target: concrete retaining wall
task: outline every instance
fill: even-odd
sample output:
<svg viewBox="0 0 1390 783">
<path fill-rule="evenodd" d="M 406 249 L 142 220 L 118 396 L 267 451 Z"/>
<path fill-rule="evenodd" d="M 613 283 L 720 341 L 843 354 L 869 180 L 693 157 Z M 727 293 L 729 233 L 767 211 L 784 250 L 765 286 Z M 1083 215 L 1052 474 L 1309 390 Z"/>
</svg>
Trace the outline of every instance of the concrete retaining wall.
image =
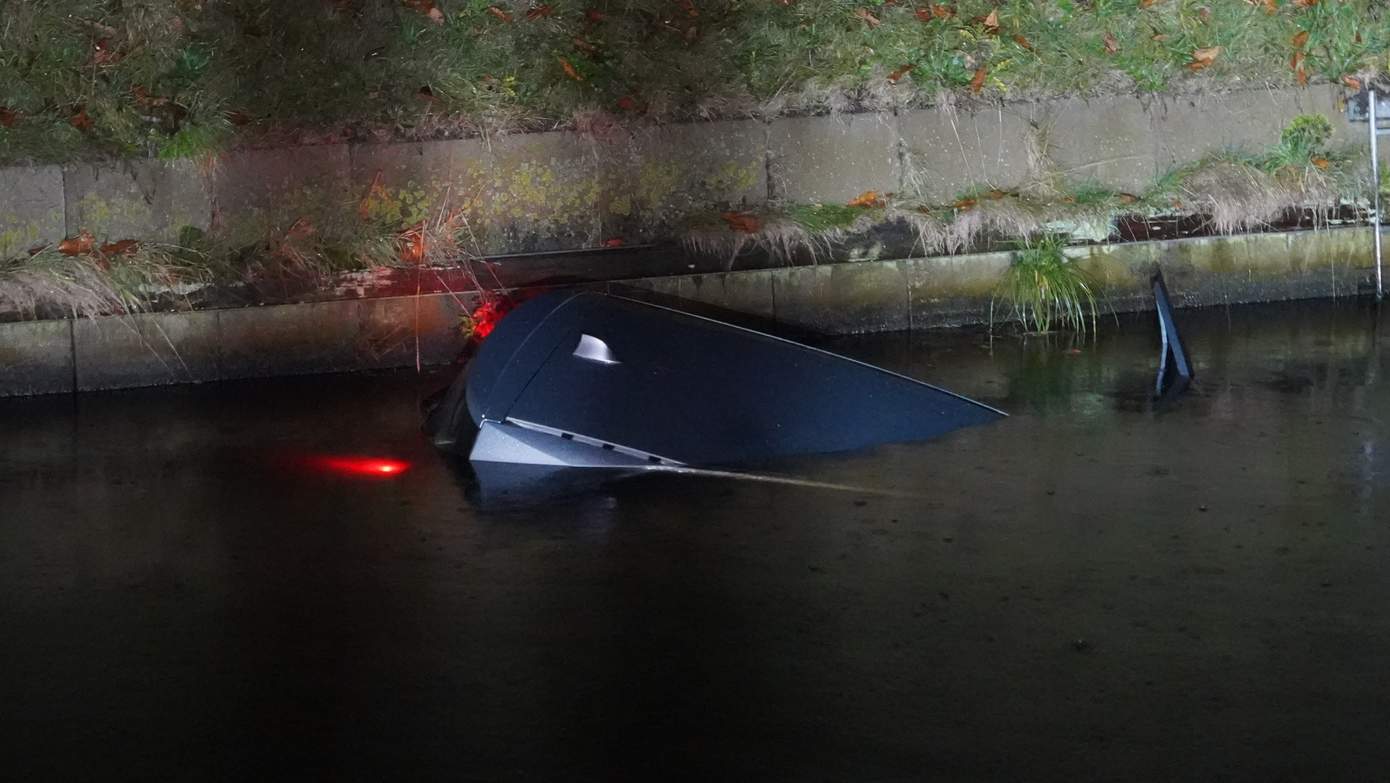
<svg viewBox="0 0 1390 783">
<path fill-rule="evenodd" d="M 423 364 L 448 364 L 462 349 L 460 318 L 478 304 L 474 295 L 435 294 L 418 297 L 398 297 L 68 321 L 46 321 L 0 324 L 0 397 L 283 375 L 413 366 L 418 359 Z M 827 333 L 871 332 L 979 323 L 988 316 L 991 293 L 1011 260 L 1008 252 L 650 278 L 593 285 L 599 288 L 644 291 L 770 320 L 791 328 Z M 1071 253 L 1097 279 L 1106 305 L 1119 311 L 1149 308 L 1148 276 L 1155 263 L 1163 268 L 1176 304 L 1189 306 L 1299 298 L 1351 296 L 1365 285 L 1372 260 L 1370 228 L 1341 229 L 1075 248 Z"/>
<path fill-rule="evenodd" d="M 867 190 L 913 194 L 947 204 L 967 187 L 1014 187 L 1029 176 L 1028 138 L 1042 130 L 1055 163 L 1074 181 L 1094 180 L 1119 190 L 1142 191 L 1162 170 L 1230 146 L 1263 149 L 1276 141 L 1282 125 L 1301 112 L 1332 117 L 1339 141 L 1361 141 L 1361 130 L 1345 122 L 1337 87 L 1324 86 L 1300 90 L 1258 90 L 1184 98 L 1109 97 L 1087 101 L 1073 99 L 883 114 L 713 122 L 633 129 L 617 126 L 593 133 L 559 132 L 421 143 L 334 145 L 231 153 L 212 166 L 144 160 L 0 170 L 0 258 L 89 230 L 99 240 L 177 241 L 189 227 L 234 241 L 256 241 L 303 218 L 327 235 L 360 221 L 359 211 L 404 224 L 416 222 L 444 205 L 472 205 L 481 252 L 491 254 L 597 247 L 618 239 L 631 243 L 668 236 L 694 212 L 755 207 L 769 200 L 844 202 Z"/>
</svg>

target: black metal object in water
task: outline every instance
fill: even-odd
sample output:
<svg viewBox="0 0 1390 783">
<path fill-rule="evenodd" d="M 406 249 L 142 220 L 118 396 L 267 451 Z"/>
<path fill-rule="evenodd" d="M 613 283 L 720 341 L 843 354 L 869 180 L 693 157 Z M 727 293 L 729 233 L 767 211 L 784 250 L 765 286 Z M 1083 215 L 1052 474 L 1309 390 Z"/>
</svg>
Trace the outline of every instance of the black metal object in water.
<svg viewBox="0 0 1390 783">
<path fill-rule="evenodd" d="M 1160 397 L 1175 395 L 1184 390 L 1194 377 L 1191 365 L 1177 328 L 1169 296 L 1161 270 L 1155 267 L 1151 280 L 1160 332 L 1161 344 L 1160 364 L 1155 384 L 1155 394 Z M 1169 366 L 1170 355 L 1173 362 Z"/>
</svg>

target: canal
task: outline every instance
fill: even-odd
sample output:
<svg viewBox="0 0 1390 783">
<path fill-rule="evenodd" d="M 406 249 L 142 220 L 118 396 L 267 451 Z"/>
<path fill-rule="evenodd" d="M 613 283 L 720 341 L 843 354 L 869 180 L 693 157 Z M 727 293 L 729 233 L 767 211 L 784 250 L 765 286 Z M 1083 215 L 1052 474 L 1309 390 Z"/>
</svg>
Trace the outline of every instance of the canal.
<svg viewBox="0 0 1390 783">
<path fill-rule="evenodd" d="M 662 475 L 559 493 L 488 495 L 463 464 L 438 456 L 419 433 L 419 403 L 450 377 L 407 373 L 305 378 L 0 402 L 0 755 L 9 780 L 78 779 L 801 780 L 1375 779 L 1384 776 L 1390 703 L 1390 439 L 1390 329 L 1369 304 L 1314 302 L 1178 313 L 1199 378 L 1187 395 L 1159 405 L 1151 399 L 1158 349 L 1152 315 L 1108 322 L 1097 339 L 1000 337 L 969 330 L 836 339 L 830 347 L 977 398 L 1011 413 L 1009 420 L 928 442 L 758 466 L 745 477 Z"/>
</svg>

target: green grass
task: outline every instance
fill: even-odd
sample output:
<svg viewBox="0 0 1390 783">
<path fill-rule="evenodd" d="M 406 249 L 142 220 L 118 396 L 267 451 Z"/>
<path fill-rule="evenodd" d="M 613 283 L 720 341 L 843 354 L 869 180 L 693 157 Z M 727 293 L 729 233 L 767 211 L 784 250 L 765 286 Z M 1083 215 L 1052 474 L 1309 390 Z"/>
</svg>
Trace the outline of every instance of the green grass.
<svg viewBox="0 0 1390 783">
<path fill-rule="evenodd" d="M 1026 245 L 1017 253 L 1013 262 L 1003 277 L 994 297 L 1010 307 L 1013 317 L 1026 332 L 1047 333 L 1060 329 L 1079 332 L 1094 331 L 1098 318 L 1098 311 L 1092 283 L 1084 272 L 1065 256 L 1065 238 L 1048 235 Z"/>
<path fill-rule="evenodd" d="M 1242 1 L 1161 0 L 1144 9 L 1134 0 L 958 0 L 954 3 L 823 0 L 556 0 L 528 5 L 524 0 L 436 0 L 439 14 L 427 16 L 429 1 L 347 0 L 125 0 L 0 0 L 0 116 L 0 161 L 146 155 L 193 158 L 242 140 L 373 136 L 433 137 L 493 128 L 540 128 L 570 121 L 576 113 L 595 109 L 658 120 L 907 104 L 932 100 L 942 89 L 1005 96 L 1173 90 L 1196 84 L 1215 87 L 1298 83 L 1291 61 L 1295 36 L 1306 32 L 1301 66 L 1309 79 L 1335 81 L 1349 74 L 1383 71 L 1390 48 L 1390 13 L 1376 0 L 1324 0 L 1307 7 L 1279 0 L 1276 14 Z M 1199 74 L 1189 69 L 1196 49 L 1222 48 Z M 949 17 L 931 15 L 931 7 L 953 9 Z M 997 30 L 982 22 L 994 11 Z"/>
</svg>

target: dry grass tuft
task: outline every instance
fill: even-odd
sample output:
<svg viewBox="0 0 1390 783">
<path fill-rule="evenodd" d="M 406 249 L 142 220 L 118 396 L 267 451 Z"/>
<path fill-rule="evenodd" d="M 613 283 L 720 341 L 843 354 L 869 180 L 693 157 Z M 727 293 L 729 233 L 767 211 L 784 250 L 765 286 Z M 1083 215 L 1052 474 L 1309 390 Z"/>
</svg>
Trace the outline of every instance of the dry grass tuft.
<svg viewBox="0 0 1390 783">
<path fill-rule="evenodd" d="M 77 318 L 139 312 L 147 309 L 150 303 L 161 296 L 179 298 L 207 284 L 212 276 L 169 248 L 146 246 L 129 255 L 111 258 L 99 255 L 67 256 L 52 248 L 45 248 L 27 258 L 0 261 L 0 311 L 35 317 L 42 311 L 60 311 Z"/>
</svg>

